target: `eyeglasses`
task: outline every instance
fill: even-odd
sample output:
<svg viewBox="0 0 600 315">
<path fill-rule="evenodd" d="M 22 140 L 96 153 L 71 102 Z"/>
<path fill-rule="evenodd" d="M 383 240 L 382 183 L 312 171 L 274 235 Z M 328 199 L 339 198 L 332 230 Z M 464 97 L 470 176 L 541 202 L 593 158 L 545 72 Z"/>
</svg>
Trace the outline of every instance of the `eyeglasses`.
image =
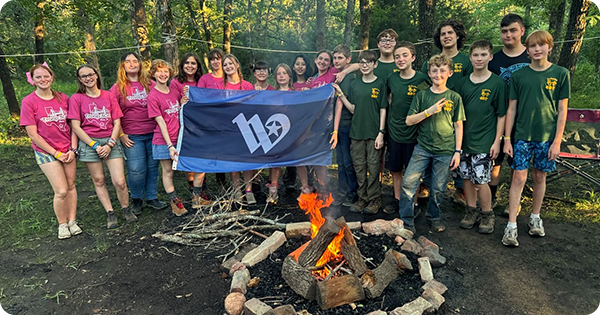
<svg viewBox="0 0 600 315">
<path fill-rule="evenodd" d="M 79 78 L 84 79 L 91 78 L 97 74 L 94 73 L 90 73 L 92 74 L 83 75 L 79 76 Z"/>
<path fill-rule="evenodd" d="M 254 71 L 257 73 L 268 73 L 268 69 L 255 69 Z"/>
<path fill-rule="evenodd" d="M 359 64 L 361 66 L 369 66 L 373 65 L 374 62 L 372 61 L 360 61 Z"/>
<path fill-rule="evenodd" d="M 379 42 L 381 44 L 395 44 L 396 42 L 396 40 L 392 39 L 380 39 Z"/>
</svg>

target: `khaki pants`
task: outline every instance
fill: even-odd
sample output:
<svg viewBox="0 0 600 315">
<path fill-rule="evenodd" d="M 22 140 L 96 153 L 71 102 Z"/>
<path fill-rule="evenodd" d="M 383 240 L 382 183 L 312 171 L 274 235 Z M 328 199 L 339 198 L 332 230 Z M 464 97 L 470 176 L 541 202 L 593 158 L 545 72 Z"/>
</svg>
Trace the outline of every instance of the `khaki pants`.
<svg viewBox="0 0 600 315">
<path fill-rule="evenodd" d="M 351 155 L 358 183 L 358 189 L 357 193 L 359 198 L 368 202 L 381 197 L 381 186 L 379 180 L 379 173 L 382 150 L 375 150 L 375 140 L 359 140 L 351 139 Z"/>
</svg>

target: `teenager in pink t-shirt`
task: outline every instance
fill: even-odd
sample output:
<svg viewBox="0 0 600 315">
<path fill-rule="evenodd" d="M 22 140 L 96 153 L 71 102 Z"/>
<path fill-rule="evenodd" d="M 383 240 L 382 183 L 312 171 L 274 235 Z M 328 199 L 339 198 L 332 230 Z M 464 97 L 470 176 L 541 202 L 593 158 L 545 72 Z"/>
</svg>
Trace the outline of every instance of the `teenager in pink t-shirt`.
<svg viewBox="0 0 600 315">
<path fill-rule="evenodd" d="M 134 222 L 138 219 L 129 207 L 129 195 L 124 173 L 124 166 L 122 149 L 118 142 L 118 137 L 121 127 L 120 119 L 123 115 L 114 95 L 110 92 L 101 90 L 102 86 L 101 79 L 97 69 L 90 65 L 83 65 L 77 68 L 78 87 L 77 91 L 69 101 L 69 110 L 68 117 L 71 121 L 73 129 L 79 139 L 80 161 L 85 162 L 93 181 L 97 195 L 107 214 L 107 228 L 111 229 L 117 227 L 117 217 L 112 205 L 108 191 L 105 184 L 103 161 L 105 162 L 110 174 L 124 216 L 128 222 Z"/>
<path fill-rule="evenodd" d="M 53 207 L 59 225 L 58 230 L 58 239 L 65 239 L 82 232 L 76 221 L 77 203 L 77 192 L 75 187 L 77 139 L 67 122 L 68 104 L 68 97 L 51 89 L 55 74 L 47 66 L 39 64 L 32 67 L 29 72 L 36 90 L 23 99 L 21 104 L 20 125 L 25 127 L 28 135 L 31 139 L 37 163 L 54 190 Z"/>
<path fill-rule="evenodd" d="M 253 73 L 256 82 L 254 85 L 254 90 L 274 90 L 274 87 L 268 83 L 268 78 L 271 72 L 271 70 L 268 65 L 266 61 L 261 60 L 252 65 L 251 69 Z"/>
<path fill-rule="evenodd" d="M 147 94 L 155 83 L 151 81 L 139 56 L 133 52 L 126 52 L 121 57 L 117 75 L 118 79 L 111 89 L 116 96 L 124 115 L 121 120 L 122 131 L 119 135 L 126 159 L 127 175 L 127 182 L 132 200 L 132 210 L 135 215 L 141 215 L 143 200 L 146 199 L 145 205 L 157 210 L 165 208 L 167 204 L 157 199 L 158 190 L 159 162 L 152 158 L 152 139 L 156 123 L 153 119 L 148 118 L 147 103 Z"/>
<path fill-rule="evenodd" d="M 292 70 L 293 70 L 293 83 L 295 91 L 301 91 L 309 89 L 309 85 L 311 78 L 313 74 L 313 70 L 311 66 L 311 63 L 307 57 L 301 54 L 295 57 Z M 295 176 L 294 179 L 295 182 Z"/>
<path fill-rule="evenodd" d="M 197 86 L 204 88 L 210 88 L 217 89 L 220 82 L 222 82 L 223 74 L 222 65 L 222 61 L 224 54 L 221 49 L 216 48 L 209 51 L 208 57 L 210 66 L 213 72 L 202 75 L 198 82 Z"/>
</svg>

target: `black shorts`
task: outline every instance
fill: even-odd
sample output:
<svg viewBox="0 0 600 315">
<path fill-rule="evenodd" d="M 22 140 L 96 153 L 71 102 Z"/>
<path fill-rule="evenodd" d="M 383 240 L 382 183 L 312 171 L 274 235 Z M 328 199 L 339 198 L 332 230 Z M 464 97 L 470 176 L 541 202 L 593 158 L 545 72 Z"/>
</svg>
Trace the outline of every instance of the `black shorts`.
<svg viewBox="0 0 600 315">
<path fill-rule="evenodd" d="M 510 165 L 512 165 L 513 158 L 509 156 L 508 156 L 503 152 L 504 146 L 504 140 L 502 140 L 500 144 L 499 154 L 493 162 L 494 167 L 499 166 L 501 165 L 504 160 L 505 155 L 507 157 L 507 161 L 510 167 Z"/>
<path fill-rule="evenodd" d="M 385 168 L 392 172 L 400 172 L 404 170 L 408 165 L 414 150 L 416 143 L 399 143 L 388 137 L 387 146 L 387 150 L 385 156 Z"/>
</svg>

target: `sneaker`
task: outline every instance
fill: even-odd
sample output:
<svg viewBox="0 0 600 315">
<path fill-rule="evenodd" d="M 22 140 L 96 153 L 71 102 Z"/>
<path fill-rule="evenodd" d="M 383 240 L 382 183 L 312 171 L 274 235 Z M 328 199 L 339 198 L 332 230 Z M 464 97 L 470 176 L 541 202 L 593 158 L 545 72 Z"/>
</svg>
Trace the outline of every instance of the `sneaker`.
<svg viewBox="0 0 600 315">
<path fill-rule="evenodd" d="M 430 192 L 429 187 L 421 184 L 419 188 L 418 195 L 417 195 L 419 199 L 428 198 L 429 198 L 429 194 Z"/>
<path fill-rule="evenodd" d="M 494 229 L 495 221 L 495 215 L 493 211 L 487 212 L 485 212 L 481 211 L 479 215 L 480 215 L 481 220 L 478 228 L 478 232 L 484 234 L 489 234 L 493 233 Z"/>
<path fill-rule="evenodd" d="M 342 205 L 346 207 L 351 207 L 357 200 L 357 199 L 356 195 L 352 196 L 349 196 L 347 195 L 342 202 Z"/>
<path fill-rule="evenodd" d="M 122 208 L 122 211 L 125 218 L 128 223 L 130 223 L 138 221 L 138 219 L 136 215 L 134 214 L 133 213 L 130 207 L 126 207 L 128 208 Z"/>
<path fill-rule="evenodd" d="M 69 228 L 70 234 L 74 236 L 82 233 L 82 230 L 78 225 L 76 220 L 74 220 L 67 223 Z"/>
<path fill-rule="evenodd" d="M 107 229 L 112 229 L 117 227 L 118 226 L 116 214 L 114 211 L 111 211 L 107 212 Z"/>
<path fill-rule="evenodd" d="M 502 239 L 502 244 L 506 246 L 512 246 L 516 247 L 520 245 L 519 244 L 517 238 L 518 235 L 517 228 L 509 228 L 508 225 L 505 229 L 503 238 Z"/>
<path fill-rule="evenodd" d="M 164 209 L 168 206 L 167 203 L 164 202 L 157 199 L 152 199 L 150 200 L 146 200 L 146 206 L 148 206 L 156 210 L 160 210 Z"/>
<path fill-rule="evenodd" d="M 445 225 L 440 221 L 442 220 L 434 220 L 429 222 L 431 229 L 436 232 L 441 232 L 445 231 Z"/>
<path fill-rule="evenodd" d="M 503 216 L 508 217 L 509 215 L 509 205 L 506 205 L 506 206 L 503 212 Z M 521 211 L 521 205 L 520 203 L 518 209 L 517 213 L 517 217 L 520 213 Z"/>
<path fill-rule="evenodd" d="M 301 188 L 301 194 L 310 194 L 314 192 L 314 189 L 310 186 L 304 186 L 302 187 Z"/>
<path fill-rule="evenodd" d="M 459 226 L 464 229 L 470 229 L 480 220 L 479 215 L 479 213 L 478 209 L 473 207 L 467 206 L 466 209 L 465 214 L 464 216 L 460 222 Z"/>
<path fill-rule="evenodd" d="M 466 207 L 466 199 L 465 195 L 464 190 L 457 188 L 454 193 L 452 197 L 454 203 L 461 205 L 462 207 Z"/>
<path fill-rule="evenodd" d="M 177 216 L 181 216 L 187 214 L 188 212 L 188 210 L 184 207 L 183 203 L 183 199 L 180 197 L 178 197 L 176 198 L 170 202 L 172 213 L 173 213 Z"/>
<path fill-rule="evenodd" d="M 67 223 L 63 223 L 58 225 L 58 239 L 65 239 L 70 238 L 72 234 L 70 233 L 68 224 Z"/>
<path fill-rule="evenodd" d="M 340 193 L 337 193 L 333 195 L 333 199 L 334 199 L 331 205 L 334 206 L 338 206 L 342 205 L 343 202 L 345 198 L 345 195 Z"/>
<path fill-rule="evenodd" d="M 277 183 L 273 183 L 275 184 L 269 184 L 265 185 L 267 186 L 269 190 L 269 194 L 266 201 L 269 203 L 277 204 L 278 198 L 278 189 L 279 187 Z"/>
<path fill-rule="evenodd" d="M 245 196 L 246 200 L 249 205 L 252 205 L 257 203 L 253 192 L 251 191 L 247 191 L 245 194 Z"/>
<path fill-rule="evenodd" d="M 234 200 L 238 201 L 242 201 L 241 200 L 243 197 L 244 196 L 242 192 L 238 189 L 237 188 L 234 192 Z"/>
<path fill-rule="evenodd" d="M 543 222 L 541 218 L 530 218 L 528 223 L 529 229 L 529 235 L 534 236 L 544 237 L 545 235 L 545 231 L 543 226 Z"/>
<path fill-rule="evenodd" d="M 377 214 L 379 211 L 381 207 L 381 202 L 380 198 L 376 198 L 376 199 L 370 201 L 368 205 L 363 209 L 363 213 L 368 214 Z"/>
<path fill-rule="evenodd" d="M 367 206 L 367 201 L 364 200 L 360 198 L 350 207 L 349 211 L 356 213 L 362 213 L 363 209 Z"/>
<path fill-rule="evenodd" d="M 142 211 L 142 207 L 143 201 L 142 199 L 133 198 L 132 201 L 131 207 L 133 214 L 135 214 L 137 216 L 141 215 Z"/>
<path fill-rule="evenodd" d="M 389 204 L 384 207 L 383 212 L 387 214 L 398 213 L 399 213 L 399 200 L 397 199 L 393 199 Z"/>
</svg>

